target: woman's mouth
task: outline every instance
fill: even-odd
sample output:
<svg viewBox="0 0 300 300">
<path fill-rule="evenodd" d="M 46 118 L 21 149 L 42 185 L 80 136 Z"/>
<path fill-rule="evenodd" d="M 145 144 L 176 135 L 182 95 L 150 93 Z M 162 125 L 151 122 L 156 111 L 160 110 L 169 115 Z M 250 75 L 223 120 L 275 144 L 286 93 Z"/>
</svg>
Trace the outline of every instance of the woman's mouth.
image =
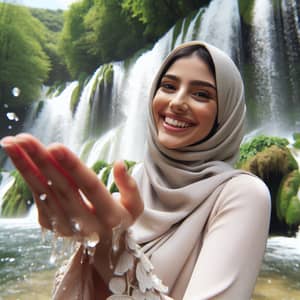
<svg viewBox="0 0 300 300">
<path fill-rule="evenodd" d="M 161 117 L 163 121 L 163 126 L 166 130 L 170 131 L 174 131 L 178 132 L 185 131 L 186 129 L 191 127 L 194 126 L 194 122 L 193 124 L 191 121 L 180 119 L 175 118 L 169 115 L 168 116 L 164 115 L 161 115 Z"/>
</svg>

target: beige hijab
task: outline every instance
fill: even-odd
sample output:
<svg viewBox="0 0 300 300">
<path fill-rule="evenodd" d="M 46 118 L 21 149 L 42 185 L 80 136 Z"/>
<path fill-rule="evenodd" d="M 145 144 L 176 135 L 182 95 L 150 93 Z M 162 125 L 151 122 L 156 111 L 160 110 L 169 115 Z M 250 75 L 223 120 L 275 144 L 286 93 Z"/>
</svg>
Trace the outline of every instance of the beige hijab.
<svg viewBox="0 0 300 300">
<path fill-rule="evenodd" d="M 239 71 L 231 59 L 222 51 L 206 43 L 193 41 L 181 45 L 173 50 L 164 61 L 154 80 L 150 96 L 148 123 L 149 127 L 148 147 L 143 168 L 139 172 L 136 177 L 145 205 L 145 211 L 133 227 L 135 235 L 139 243 L 144 244 L 144 250 L 150 255 L 157 274 L 171 289 L 180 276 L 184 265 L 194 257 L 188 272 L 188 278 L 191 273 L 199 250 L 199 244 L 206 221 L 216 200 L 224 185 L 227 181 L 242 171 L 234 170 L 231 165 L 237 156 L 242 136 L 246 110 L 245 105 L 243 83 Z M 159 144 L 151 106 L 157 84 L 161 74 L 165 66 L 178 50 L 193 45 L 202 45 L 209 51 L 215 66 L 218 101 L 218 128 L 215 134 L 208 139 L 201 143 L 174 150 L 170 150 Z"/>
</svg>

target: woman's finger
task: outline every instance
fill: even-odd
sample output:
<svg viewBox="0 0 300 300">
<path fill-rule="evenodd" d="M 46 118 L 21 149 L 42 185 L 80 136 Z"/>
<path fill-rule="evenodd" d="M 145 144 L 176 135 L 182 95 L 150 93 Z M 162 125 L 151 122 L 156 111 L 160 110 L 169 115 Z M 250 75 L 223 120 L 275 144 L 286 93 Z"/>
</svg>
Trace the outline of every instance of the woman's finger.
<svg viewBox="0 0 300 300">
<path fill-rule="evenodd" d="M 75 154 L 65 147 L 59 144 L 54 144 L 48 147 L 48 149 L 51 154 L 58 162 L 65 171 L 72 175 L 72 177 L 76 185 L 80 187 L 80 189 L 85 196 L 92 205 L 94 209 L 95 214 L 99 217 L 102 223 L 106 223 L 107 227 L 112 227 L 116 225 L 119 221 L 118 209 L 118 205 L 113 200 L 111 195 L 106 188 L 102 183 L 94 172 L 85 166 Z"/>
<path fill-rule="evenodd" d="M 26 182 L 33 193 L 33 197 L 37 206 L 40 224 L 44 227 L 52 230 L 54 222 L 60 222 L 62 230 L 60 230 L 63 235 L 70 235 L 70 226 L 65 222 L 64 211 L 59 207 L 58 202 L 55 195 L 52 190 L 47 179 L 40 171 L 28 156 L 26 152 L 18 145 L 14 137 L 7 137 L 1 141 L 1 144 Z"/>
<path fill-rule="evenodd" d="M 122 205 L 128 210 L 132 217 L 133 221 L 138 218 L 139 215 L 143 212 L 144 206 L 139 192 L 138 187 L 134 179 L 128 173 L 126 169 L 125 165 L 123 161 L 116 161 L 114 164 L 114 174 L 115 182 L 120 192 Z"/>
<path fill-rule="evenodd" d="M 60 205 L 68 216 L 75 218 L 81 216 L 82 214 L 90 212 L 89 207 L 85 205 L 79 192 L 79 189 L 72 177 L 69 173 L 64 170 L 51 154 L 45 146 L 32 136 L 28 134 L 21 134 L 16 137 L 18 143 L 26 152 L 31 158 L 33 162 L 44 176 L 48 178 L 51 183 L 51 189 L 54 191 Z M 86 211 L 81 211 L 84 209 Z"/>
</svg>

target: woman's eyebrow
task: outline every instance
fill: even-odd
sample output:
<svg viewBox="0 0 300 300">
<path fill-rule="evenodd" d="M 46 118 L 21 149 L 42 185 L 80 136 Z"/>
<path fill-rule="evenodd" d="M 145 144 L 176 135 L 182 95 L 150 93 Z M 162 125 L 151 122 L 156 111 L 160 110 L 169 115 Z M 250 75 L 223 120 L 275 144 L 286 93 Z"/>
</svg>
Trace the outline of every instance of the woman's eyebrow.
<svg viewBox="0 0 300 300">
<path fill-rule="evenodd" d="M 216 90 L 216 86 L 209 82 L 200 80 L 192 80 L 191 83 L 191 85 L 196 86 L 205 86 L 213 89 Z M 169 78 L 169 79 L 178 81 L 180 80 L 177 76 L 169 74 L 165 74 L 162 78 L 162 79 L 165 78 Z"/>
<path fill-rule="evenodd" d="M 193 80 L 192 82 L 191 80 L 191 85 L 196 86 L 205 86 L 213 89 L 216 90 L 216 86 L 209 82 L 205 81 L 197 80 Z"/>
</svg>

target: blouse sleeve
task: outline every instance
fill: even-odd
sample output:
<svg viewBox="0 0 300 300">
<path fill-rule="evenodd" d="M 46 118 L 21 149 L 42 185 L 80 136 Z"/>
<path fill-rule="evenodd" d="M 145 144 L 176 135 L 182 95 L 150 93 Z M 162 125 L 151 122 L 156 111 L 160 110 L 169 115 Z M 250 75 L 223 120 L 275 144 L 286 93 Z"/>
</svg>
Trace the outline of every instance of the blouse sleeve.
<svg viewBox="0 0 300 300">
<path fill-rule="evenodd" d="M 271 206 L 270 195 L 267 187 L 260 179 L 250 175 L 243 174 L 232 179 L 227 183 L 219 196 L 208 221 L 204 235 L 203 244 L 190 280 L 188 286 L 184 295 L 183 300 L 205 300 L 203 299 L 228 300 L 237 299 L 242 300 L 251 299 L 251 297 L 260 268 L 265 249 L 268 234 Z"/>
</svg>

